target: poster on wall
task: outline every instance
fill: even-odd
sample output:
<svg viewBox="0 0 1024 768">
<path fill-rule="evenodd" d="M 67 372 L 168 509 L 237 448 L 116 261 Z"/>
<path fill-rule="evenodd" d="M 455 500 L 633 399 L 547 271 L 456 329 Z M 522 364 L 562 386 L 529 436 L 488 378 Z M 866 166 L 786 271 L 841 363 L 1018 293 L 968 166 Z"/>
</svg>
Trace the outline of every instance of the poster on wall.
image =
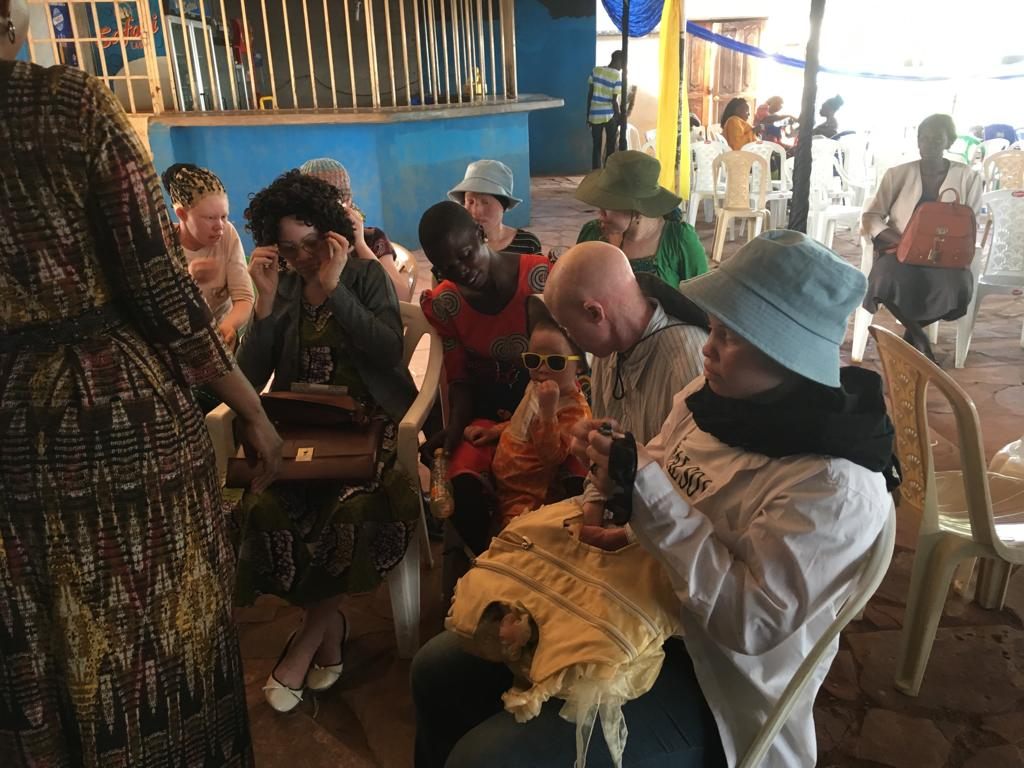
<svg viewBox="0 0 1024 768">
<path fill-rule="evenodd" d="M 67 3 L 49 4 L 52 27 L 55 39 L 59 40 L 73 38 L 70 22 L 70 12 Z M 58 53 L 61 65 L 75 67 L 79 66 L 78 56 L 73 42 L 59 44 Z"/>
<path fill-rule="evenodd" d="M 136 2 L 99 3 L 95 6 L 98 19 L 99 31 L 98 37 L 103 40 L 102 48 L 108 74 L 112 75 L 121 72 L 125 65 L 125 56 L 128 63 L 144 57 L 143 42 L 137 39 L 124 41 L 124 57 L 119 38 L 119 31 L 125 38 L 138 38 L 141 34 L 138 11 L 144 0 Z M 148 0 L 155 51 L 157 57 L 166 55 L 164 36 L 160 21 L 159 0 Z M 94 24 L 90 18 L 90 25 Z"/>
</svg>

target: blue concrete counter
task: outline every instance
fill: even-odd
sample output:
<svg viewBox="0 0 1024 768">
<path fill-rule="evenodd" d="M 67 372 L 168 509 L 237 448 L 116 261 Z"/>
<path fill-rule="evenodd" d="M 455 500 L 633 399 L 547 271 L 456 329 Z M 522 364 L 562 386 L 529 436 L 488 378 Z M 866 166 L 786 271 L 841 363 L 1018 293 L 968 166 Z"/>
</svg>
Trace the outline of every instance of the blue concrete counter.
<svg viewBox="0 0 1024 768">
<path fill-rule="evenodd" d="M 250 195 L 267 185 L 279 174 L 311 158 L 325 156 L 341 161 L 351 174 L 354 199 L 366 215 L 368 224 L 383 228 L 392 239 L 413 250 L 419 247 L 416 227 L 424 209 L 445 198 L 447 190 L 461 180 L 467 163 L 480 158 L 498 159 L 511 167 L 516 179 L 515 193 L 524 202 L 506 215 L 506 223 L 519 227 L 530 219 L 530 154 L 528 118 L 530 111 L 560 107 L 563 100 L 524 94 L 515 102 L 498 101 L 441 107 L 317 110 L 286 112 L 211 112 L 196 114 L 166 113 L 150 119 L 149 140 L 158 173 L 175 162 L 191 162 L 217 172 L 228 189 L 232 219 L 248 251 L 253 246 L 242 217 Z"/>
</svg>

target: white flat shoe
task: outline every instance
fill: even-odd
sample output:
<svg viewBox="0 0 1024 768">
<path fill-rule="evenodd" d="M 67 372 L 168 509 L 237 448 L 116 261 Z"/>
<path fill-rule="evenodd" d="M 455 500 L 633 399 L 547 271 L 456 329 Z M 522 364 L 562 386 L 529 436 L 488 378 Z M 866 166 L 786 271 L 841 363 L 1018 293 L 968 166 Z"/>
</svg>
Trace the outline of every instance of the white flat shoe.
<svg viewBox="0 0 1024 768">
<path fill-rule="evenodd" d="M 296 632 L 292 632 L 262 690 L 267 703 L 276 711 L 280 713 L 288 713 L 295 709 L 302 701 L 303 688 L 293 689 L 283 684 L 275 677 L 274 672 L 287 653 Z"/>
<path fill-rule="evenodd" d="M 274 710 L 280 713 L 288 713 L 295 709 L 302 701 L 303 689 L 293 689 L 279 682 L 271 672 L 263 689 L 264 695 L 267 702 Z"/>
<path fill-rule="evenodd" d="M 345 647 L 349 637 L 350 624 L 344 613 L 339 611 L 344 621 L 343 638 L 341 644 L 341 651 L 342 661 L 335 665 L 320 666 L 314 663 L 308 672 L 305 682 L 306 688 L 315 693 L 323 693 L 335 685 L 341 677 L 344 666 Z"/>
</svg>

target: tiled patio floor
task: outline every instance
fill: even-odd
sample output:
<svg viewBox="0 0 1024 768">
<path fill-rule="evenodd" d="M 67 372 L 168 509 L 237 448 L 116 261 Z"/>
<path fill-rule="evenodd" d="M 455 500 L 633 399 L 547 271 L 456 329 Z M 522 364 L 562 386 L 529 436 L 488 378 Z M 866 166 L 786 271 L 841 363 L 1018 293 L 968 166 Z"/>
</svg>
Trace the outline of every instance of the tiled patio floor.
<svg viewBox="0 0 1024 768">
<path fill-rule="evenodd" d="M 997 768 L 1024 764 L 1024 570 L 1015 574 L 1004 611 L 986 611 L 956 595 L 949 599 L 920 696 L 912 699 L 897 692 L 891 683 L 913 553 L 917 521 L 904 516 L 900 521 L 898 549 L 887 578 L 862 620 L 844 631 L 841 650 L 816 705 L 820 766 L 893 766 L 897 768 Z M 370 767 L 409 768 L 412 764 L 413 713 L 407 686 L 408 662 L 397 659 L 386 586 L 372 594 L 352 597 L 346 608 L 354 627 L 343 678 L 335 690 L 315 699 L 308 697 L 297 713 L 279 717 L 263 703 L 261 688 L 288 635 L 298 622 L 299 611 L 270 598 L 238 613 L 258 768 Z M 995 298 L 984 303 L 965 370 L 952 370 L 953 325 L 943 326 L 937 350 L 948 371 L 972 395 L 981 416 L 987 456 L 1024 433 L 1024 350 L 1019 345 L 1024 299 Z M 582 223 L 593 213 L 571 197 L 577 178 L 534 179 L 532 228 L 547 248 L 571 246 Z M 939 468 L 951 468 L 957 465 L 953 416 L 944 402 L 929 403 Z M 430 637 L 441 625 L 439 569 L 423 571 L 421 638 Z M 836 249 L 856 264 L 860 250 L 850 233 L 839 233 Z M 697 226 L 706 246 L 710 248 L 711 228 L 702 222 Z M 878 366 L 873 344 L 869 344 L 865 365 Z M 412 365 L 419 375 L 425 362 L 420 354 Z M 894 322 L 882 313 L 877 321 L 894 328 Z"/>
</svg>

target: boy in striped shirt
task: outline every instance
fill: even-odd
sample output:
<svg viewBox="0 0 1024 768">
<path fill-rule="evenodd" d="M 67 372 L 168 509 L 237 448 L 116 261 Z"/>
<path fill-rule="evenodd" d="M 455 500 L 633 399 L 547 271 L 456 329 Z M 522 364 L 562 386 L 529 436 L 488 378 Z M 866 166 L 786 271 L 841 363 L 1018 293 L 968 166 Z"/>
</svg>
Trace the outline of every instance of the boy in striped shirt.
<svg viewBox="0 0 1024 768">
<path fill-rule="evenodd" d="M 593 142 L 592 167 L 597 170 L 614 150 L 616 130 L 621 121 L 620 105 L 622 90 L 622 51 L 618 50 L 612 54 L 609 66 L 595 66 L 588 80 L 588 109 L 587 122 L 591 129 Z M 604 150 L 602 154 L 602 136 L 604 140 Z"/>
</svg>

